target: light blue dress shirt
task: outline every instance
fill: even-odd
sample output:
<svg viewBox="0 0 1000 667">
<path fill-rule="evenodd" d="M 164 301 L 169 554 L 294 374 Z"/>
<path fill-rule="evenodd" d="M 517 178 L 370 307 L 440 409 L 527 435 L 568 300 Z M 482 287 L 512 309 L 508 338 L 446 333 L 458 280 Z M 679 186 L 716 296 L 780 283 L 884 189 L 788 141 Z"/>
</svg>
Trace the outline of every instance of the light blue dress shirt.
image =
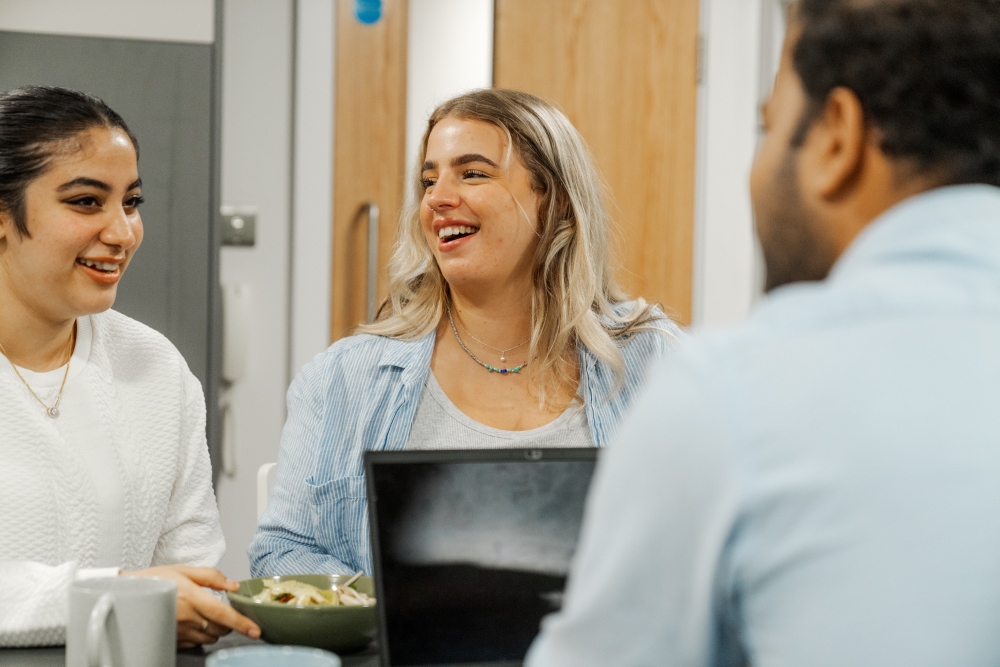
<svg viewBox="0 0 1000 667">
<path fill-rule="evenodd" d="M 982 185 L 941 189 L 907 200 L 870 225 L 840 259 L 828 280 L 777 289 L 745 324 L 726 332 L 696 336 L 651 375 L 649 386 L 598 467 L 563 612 L 546 620 L 526 664 L 533 667 L 752 665 L 756 667 L 977 667 L 1000 664 L 1000 190 Z"/>
<path fill-rule="evenodd" d="M 362 334 L 340 340 L 304 367 L 287 391 L 288 417 L 283 431 L 275 484 L 266 513 L 262 517 L 248 552 L 253 577 L 300 573 L 350 573 L 360 570 L 372 572 L 366 494 L 362 457 L 365 450 L 402 450 L 405 446 L 428 373 L 435 339 L 434 333 L 412 342 Z M 617 392 L 615 372 L 581 345 L 578 353 L 585 413 L 594 445 L 603 446 L 609 441 L 640 387 L 651 364 L 664 354 L 682 334 L 665 316 L 655 324 L 661 331 L 643 331 L 632 336 L 620 347 L 625 363 L 625 383 Z M 619 304 L 620 312 L 628 312 L 633 304 Z"/>
</svg>

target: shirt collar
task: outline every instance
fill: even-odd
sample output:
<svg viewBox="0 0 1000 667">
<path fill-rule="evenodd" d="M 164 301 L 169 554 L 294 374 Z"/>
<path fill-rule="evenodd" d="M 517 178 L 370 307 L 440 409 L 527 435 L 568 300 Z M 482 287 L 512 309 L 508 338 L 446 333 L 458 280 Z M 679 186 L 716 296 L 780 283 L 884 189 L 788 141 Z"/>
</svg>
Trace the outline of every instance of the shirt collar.
<svg viewBox="0 0 1000 667">
<path fill-rule="evenodd" d="M 837 262 L 831 274 L 831 279 L 837 280 L 871 266 L 914 259 L 985 265 L 1000 271 L 1000 188 L 986 185 L 961 185 L 936 189 L 910 198 L 893 207 L 867 226 Z"/>
<path fill-rule="evenodd" d="M 422 379 L 426 374 L 430 361 L 437 331 L 433 330 L 423 337 L 415 340 L 409 341 L 390 338 L 385 338 L 384 346 L 379 363 L 379 367 L 395 367 L 402 370 L 402 381 L 407 384 L 416 379 Z"/>
</svg>

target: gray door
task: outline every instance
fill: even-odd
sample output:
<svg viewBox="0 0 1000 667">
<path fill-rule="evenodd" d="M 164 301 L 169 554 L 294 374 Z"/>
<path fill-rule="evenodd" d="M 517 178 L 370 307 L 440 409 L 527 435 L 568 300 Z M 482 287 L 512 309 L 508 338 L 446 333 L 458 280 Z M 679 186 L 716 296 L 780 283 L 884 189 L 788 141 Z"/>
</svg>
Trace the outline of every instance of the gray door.
<svg viewBox="0 0 1000 667">
<path fill-rule="evenodd" d="M 139 169 L 146 201 L 142 211 L 145 233 L 143 243 L 120 286 L 115 308 L 165 334 L 178 348 L 205 389 L 209 410 L 209 431 L 214 470 L 218 468 L 217 372 L 218 354 L 217 280 L 218 243 L 213 224 L 218 206 L 214 164 L 216 158 L 214 49 L 213 45 L 46 35 L 0 31 L 0 91 L 28 84 L 63 86 L 97 95 L 123 116 L 140 141 Z"/>
</svg>

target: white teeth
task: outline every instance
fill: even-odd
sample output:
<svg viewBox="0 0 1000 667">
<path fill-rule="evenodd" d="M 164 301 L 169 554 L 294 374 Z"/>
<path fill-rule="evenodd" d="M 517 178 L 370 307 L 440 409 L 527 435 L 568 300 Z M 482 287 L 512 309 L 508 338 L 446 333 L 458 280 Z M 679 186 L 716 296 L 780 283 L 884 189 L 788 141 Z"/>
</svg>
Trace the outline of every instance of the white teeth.
<svg viewBox="0 0 1000 667">
<path fill-rule="evenodd" d="M 461 234 L 471 234 L 477 231 L 475 228 L 464 226 L 454 226 L 450 227 L 444 228 L 439 231 L 439 238 L 444 238 Z"/>
<path fill-rule="evenodd" d="M 89 267 L 108 272 L 113 271 L 118 268 L 117 264 L 113 263 L 94 261 L 82 258 L 81 257 L 80 263 Z"/>
</svg>

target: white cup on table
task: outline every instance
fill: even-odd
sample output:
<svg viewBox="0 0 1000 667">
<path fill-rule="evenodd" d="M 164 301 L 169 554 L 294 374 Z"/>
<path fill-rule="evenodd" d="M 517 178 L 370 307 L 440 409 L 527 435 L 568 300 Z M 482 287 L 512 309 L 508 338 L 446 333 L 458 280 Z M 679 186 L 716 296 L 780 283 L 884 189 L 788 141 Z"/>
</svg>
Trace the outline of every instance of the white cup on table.
<svg viewBox="0 0 1000 667">
<path fill-rule="evenodd" d="M 164 579 L 122 576 L 76 581 L 71 585 L 69 596 L 69 616 L 67 626 L 66 667 L 176 667 L 176 583 Z"/>
</svg>

